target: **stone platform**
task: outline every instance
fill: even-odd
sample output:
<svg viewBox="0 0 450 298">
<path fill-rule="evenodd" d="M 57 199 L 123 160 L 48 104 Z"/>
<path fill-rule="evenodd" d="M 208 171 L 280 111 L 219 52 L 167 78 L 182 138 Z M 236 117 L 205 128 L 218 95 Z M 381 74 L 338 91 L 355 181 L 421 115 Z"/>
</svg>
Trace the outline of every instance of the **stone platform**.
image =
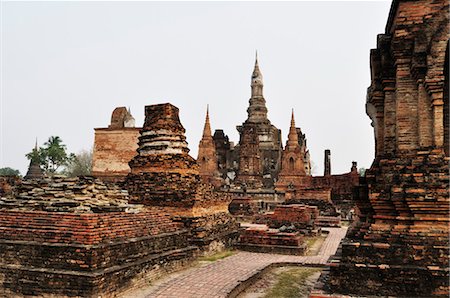
<svg viewBox="0 0 450 298">
<path fill-rule="evenodd" d="M 127 192 L 90 178 L 55 178 L 42 180 L 24 181 L 16 191 L 19 195 L 0 199 L 0 296 L 31 295 L 44 295 L 93 297 L 115 295 L 121 291 L 137 285 L 145 278 L 152 280 L 164 272 L 180 268 L 188 264 L 198 248 L 187 245 L 189 233 L 181 224 L 172 221 L 169 215 L 163 213 L 158 209 L 129 204 Z"/>
</svg>

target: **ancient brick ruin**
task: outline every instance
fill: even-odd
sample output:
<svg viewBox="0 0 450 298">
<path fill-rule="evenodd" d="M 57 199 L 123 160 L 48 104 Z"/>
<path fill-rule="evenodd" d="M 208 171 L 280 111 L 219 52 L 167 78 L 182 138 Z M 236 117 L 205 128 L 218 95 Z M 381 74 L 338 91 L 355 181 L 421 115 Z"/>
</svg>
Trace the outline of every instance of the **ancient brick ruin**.
<svg viewBox="0 0 450 298">
<path fill-rule="evenodd" d="M 310 173 L 306 173 L 309 168 L 309 164 L 305 167 L 305 156 L 307 152 L 306 147 L 306 141 L 300 130 L 300 134 L 303 138 L 304 142 L 299 143 L 299 134 L 295 126 L 294 113 L 292 112 L 291 124 L 286 145 L 282 153 L 281 170 L 278 176 L 278 180 L 275 184 L 275 189 L 282 192 L 285 192 L 289 189 L 295 189 L 304 188 L 307 178 L 310 177 Z M 309 160 L 307 160 L 308 164 Z"/>
<path fill-rule="evenodd" d="M 205 122 L 203 134 L 199 144 L 197 162 L 199 166 L 199 173 L 201 177 L 204 182 L 212 184 L 217 187 L 219 187 L 224 183 L 220 175 L 218 168 L 218 163 L 215 144 L 213 138 L 211 134 L 211 130 L 209 116 L 209 109 L 207 109 L 206 117 Z"/>
<path fill-rule="evenodd" d="M 118 107 L 113 112 L 111 118 L 111 124 L 106 128 L 95 128 L 95 137 L 93 155 L 92 175 L 106 181 L 122 181 L 130 171 L 128 163 L 136 154 L 137 142 L 140 128 L 135 127 L 135 122 L 130 111 L 123 107 Z"/>
<path fill-rule="evenodd" d="M 316 224 L 319 214 L 318 207 L 296 204 L 291 205 L 281 205 L 276 207 L 273 212 L 269 212 L 265 214 L 260 214 L 254 217 L 253 222 L 257 225 L 251 225 L 242 232 L 239 239 L 238 247 L 244 250 L 258 252 L 265 252 L 285 254 L 302 255 L 306 252 L 308 248 L 303 236 L 317 235 L 320 231 Z"/>
<path fill-rule="evenodd" d="M 213 184 L 203 183 L 202 181 L 197 163 L 188 153 L 189 151 L 184 133 L 185 131 L 179 119 L 178 108 L 170 104 L 145 106 L 145 122 L 140 134 L 138 153 L 130 162 L 131 173 L 126 178 L 125 185 L 131 196 L 131 202 L 152 206 L 157 206 L 174 216 L 191 231 L 191 242 L 201 247 L 204 251 L 215 250 L 217 246 L 221 247 L 230 245 L 237 236 L 238 225 L 228 212 L 228 206 L 232 198 L 224 192 L 215 191 Z"/>
<path fill-rule="evenodd" d="M 24 180 L 8 195 L 0 199 L 0 224 L 2 228 L 0 239 L 0 296 L 29 295 L 44 295 L 94 297 L 116 294 L 127 288 L 138 286 L 146 279 L 154 279 L 164 272 L 179 268 L 191 260 L 196 248 L 188 245 L 189 232 L 179 223 L 172 222 L 170 216 L 155 208 L 145 208 L 141 205 L 129 204 L 128 193 L 113 185 L 106 185 L 99 180 L 91 178 L 69 178 L 56 177 L 37 180 Z"/>
<path fill-rule="evenodd" d="M 392 4 L 385 33 L 378 36 L 377 48 L 371 51 L 370 61 L 372 78 L 367 97 L 367 113 L 373 122 L 376 144 L 376 155 L 373 165 L 366 173 L 366 179 L 359 189 L 358 205 L 360 221 L 354 225 L 343 242 L 341 253 L 332 264 L 325 291 L 357 295 L 415 296 L 426 297 L 434 296 L 449 297 L 449 207 L 448 104 L 449 1 L 411 1 L 395 0 Z M 324 297 L 317 293 L 312 297 Z"/>
<path fill-rule="evenodd" d="M 267 116 L 266 102 L 263 96 L 263 78 L 256 58 L 251 80 L 251 97 L 249 101 L 249 106 L 247 110 L 248 116 L 247 120 L 241 125 L 236 127 L 240 135 L 239 144 L 234 149 L 238 160 L 229 162 L 233 167 L 228 170 L 236 173 L 236 184 L 243 187 L 256 189 L 261 188 L 271 188 L 280 170 L 282 146 L 281 141 L 281 131 L 273 125 L 271 123 Z M 233 156 L 233 154 L 229 154 L 229 158 Z M 224 159 L 223 155 L 218 159 Z M 218 150 L 219 154 L 222 151 Z"/>
<path fill-rule="evenodd" d="M 300 128 L 295 126 L 294 113 L 292 112 L 291 123 L 286 144 L 284 150 L 281 141 L 281 131 L 271 124 L 267 114 L 266 102 L 263 95 L 263 85 L 262 74 L 256 59 L 251 79 L 251 97 L 249 101 L 248 118 L 242 125 L 237 126 L 240 136 L 239 143 L 235 146 L 221 128 L 216 130 L 213 137 L 217 159 L 217 167 L 211 164 L 213 150 L 209 138 L 209 117 L 205 127 L 206 131 L 199 145 L 199 163 L 203 173 L 202 176 L 211 179 L 216 176 L 216 170 L 220 173 L 222 179 L 221 184 L 223 188 L 233 195 L 233 200 L 229 208 L 233 215 L 250 218 L 255 212 L 272 209 L 279 204 L 292 199 L 301 200 L 295 203 L 307 204 L 315 200 L 315 205 L 324 205 L 320 202 L 326 201 L 335 206 L 333 215 L 329 213 L 323 215 L 348 218 L 354 206 L 353 197 L 354 187 L 360 184 L 355 161 L 350 172 L 342 175 L 331 175 L 330 149 L 325 151 L 325 175 L 313 177 L 311 173 L 310 153 L 307 147 L 306 137 Z M 340 218 L 334 220 L 330 218 L 329 222 L 335 225 L 340 222 Z M 220 184 L 216 178 L 216 185 Z"/>
<path fill-rule="evenodd" d="M 29 166 L 26 174 L 23 178 L 30 179 L 39 179 L 43 177 L 44 175 L 43 171 L 40 166 L 39 160 L 37 158 L 39 153 L 38 152 L 37 141 L 33 150 L 33 157 L 31 158 Z"/>
</svg>

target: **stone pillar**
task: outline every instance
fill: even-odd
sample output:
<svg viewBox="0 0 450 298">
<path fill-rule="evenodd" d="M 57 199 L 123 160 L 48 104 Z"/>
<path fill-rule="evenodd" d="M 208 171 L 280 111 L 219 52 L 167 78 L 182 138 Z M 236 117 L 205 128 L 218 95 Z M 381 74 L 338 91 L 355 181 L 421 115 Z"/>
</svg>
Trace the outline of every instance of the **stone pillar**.
<svg viewBox="0 0 450 298">
<path fill-rule="evenodd" d="M 329 149 L 326 149 L 324 153 L 324 176 L 328 176 L 331 175 L 331 163 L 330 154 L 331 154 Z"/>
</svg>

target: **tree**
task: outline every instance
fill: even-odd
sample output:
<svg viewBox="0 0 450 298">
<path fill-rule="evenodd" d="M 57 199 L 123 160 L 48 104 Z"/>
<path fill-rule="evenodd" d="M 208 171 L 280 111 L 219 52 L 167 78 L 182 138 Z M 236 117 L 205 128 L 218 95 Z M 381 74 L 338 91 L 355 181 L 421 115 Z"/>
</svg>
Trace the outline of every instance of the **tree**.
<svg viewBox="0 0 450 298">
<path fill-rule="evenodd" d="M 13 169 L 9 167 L 3 167 L 5 168 L 0 168 L 0 176 L 20 176 L 20 174 L 19 170 Z"/>
<path fill-rule="evenodd" d="M 45 145 L 44 149 L 46 161 L 47 161 L 45 165 L 45 170 L 51 173 L 55 173 L 60 167 L 66 165 L 69 161 L 69 157 L 66 151 L 66 145 L 62 144 L 61 138 L 57 136 L 53 136 L 43 145 Z"/>
<path fill-rule="evenodd" d="M 62 166 L 66 166 L 70 160 L 70 156 L 66 153 L 66 145 L 62 144 L 62 139 L 58 136 L 51 136 L 48 141 L 44 143 L 44 147 L 37 148 L 37 146 L 29 153 L 25 156 L 30 160 L 39 163 L 46 173 L 51 175 L 57 172 Z"/>
<path fill-rule="evenodd" d="M 91 174 L 92 162 L 92 150 L 83 150 L 79 152 L 80 153 L 70 155 L 69 161 L 64 172 L 67 176 L 71 177 L 80 176 L 90 175 Z"/>
<path fill-rule="evenodd" d="M 38 148 L 36 144 L 36 147 L 30 152 L 26 154 L 26 157 L 33 163 L 38 163 L 42 166 L 45 162 L 45 154 L 43 148 Z"/>
<path fill-rule="evenodd" d="M 361 167 L 358 172 L 359 172 L 359 175 L 360 177 L 364 177 L 365 175 L 366 169 L 363 167 Z"/>
</svg>

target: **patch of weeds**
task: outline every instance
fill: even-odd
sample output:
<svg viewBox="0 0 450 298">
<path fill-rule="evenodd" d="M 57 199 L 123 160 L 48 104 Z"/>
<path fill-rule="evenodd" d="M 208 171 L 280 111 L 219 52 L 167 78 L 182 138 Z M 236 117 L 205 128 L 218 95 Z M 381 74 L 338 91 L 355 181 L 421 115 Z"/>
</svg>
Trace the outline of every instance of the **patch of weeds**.
<svg viewBox="0 0 450 298">
<path fill-rule="evenodd" d="M 349 227 L 350 225 L 350 221 L 346 220 L 341 220 L 341 227 Z"/>
<path fill-rule="evenodd" d="M 279 273 L 277 276 L 277 282 L 264 297 L 267 298 L 285 298 L 304 297 L 308 295 L 308 287 L 306 283 L 308 277 L 317 272 L 322 270 L 319 268 L 295 268 Z"/>
<path fill-rule="evenodd" d="M 307 256 L 315 255 L 319 252 L 320 248 L 323 244 L 323 243 L 326 238 L 326 236 L 320 235 L 319 236 L 311 237 L 307 237 L 305 238 L 305 242 L 308 248 L 308 250 L 306 253 Z"/>
<path fill-rule="evenodd" d="M 316 241 L 321 237 L 319 236 L 315 236 L 317 237 L 309 237 L 306 239 L 306 243 L 308 247 L 309 248 L 313 246 Z"/>
<path fill-rule="evenodd" d="M 229 250 L 224 250 L 226 251 L 219 252 L 213 255 L 209 256 L 200 257 L 197 261 L 213 262 L 230 256 L 234 254 L 236 252 Z"/>
</svg>

